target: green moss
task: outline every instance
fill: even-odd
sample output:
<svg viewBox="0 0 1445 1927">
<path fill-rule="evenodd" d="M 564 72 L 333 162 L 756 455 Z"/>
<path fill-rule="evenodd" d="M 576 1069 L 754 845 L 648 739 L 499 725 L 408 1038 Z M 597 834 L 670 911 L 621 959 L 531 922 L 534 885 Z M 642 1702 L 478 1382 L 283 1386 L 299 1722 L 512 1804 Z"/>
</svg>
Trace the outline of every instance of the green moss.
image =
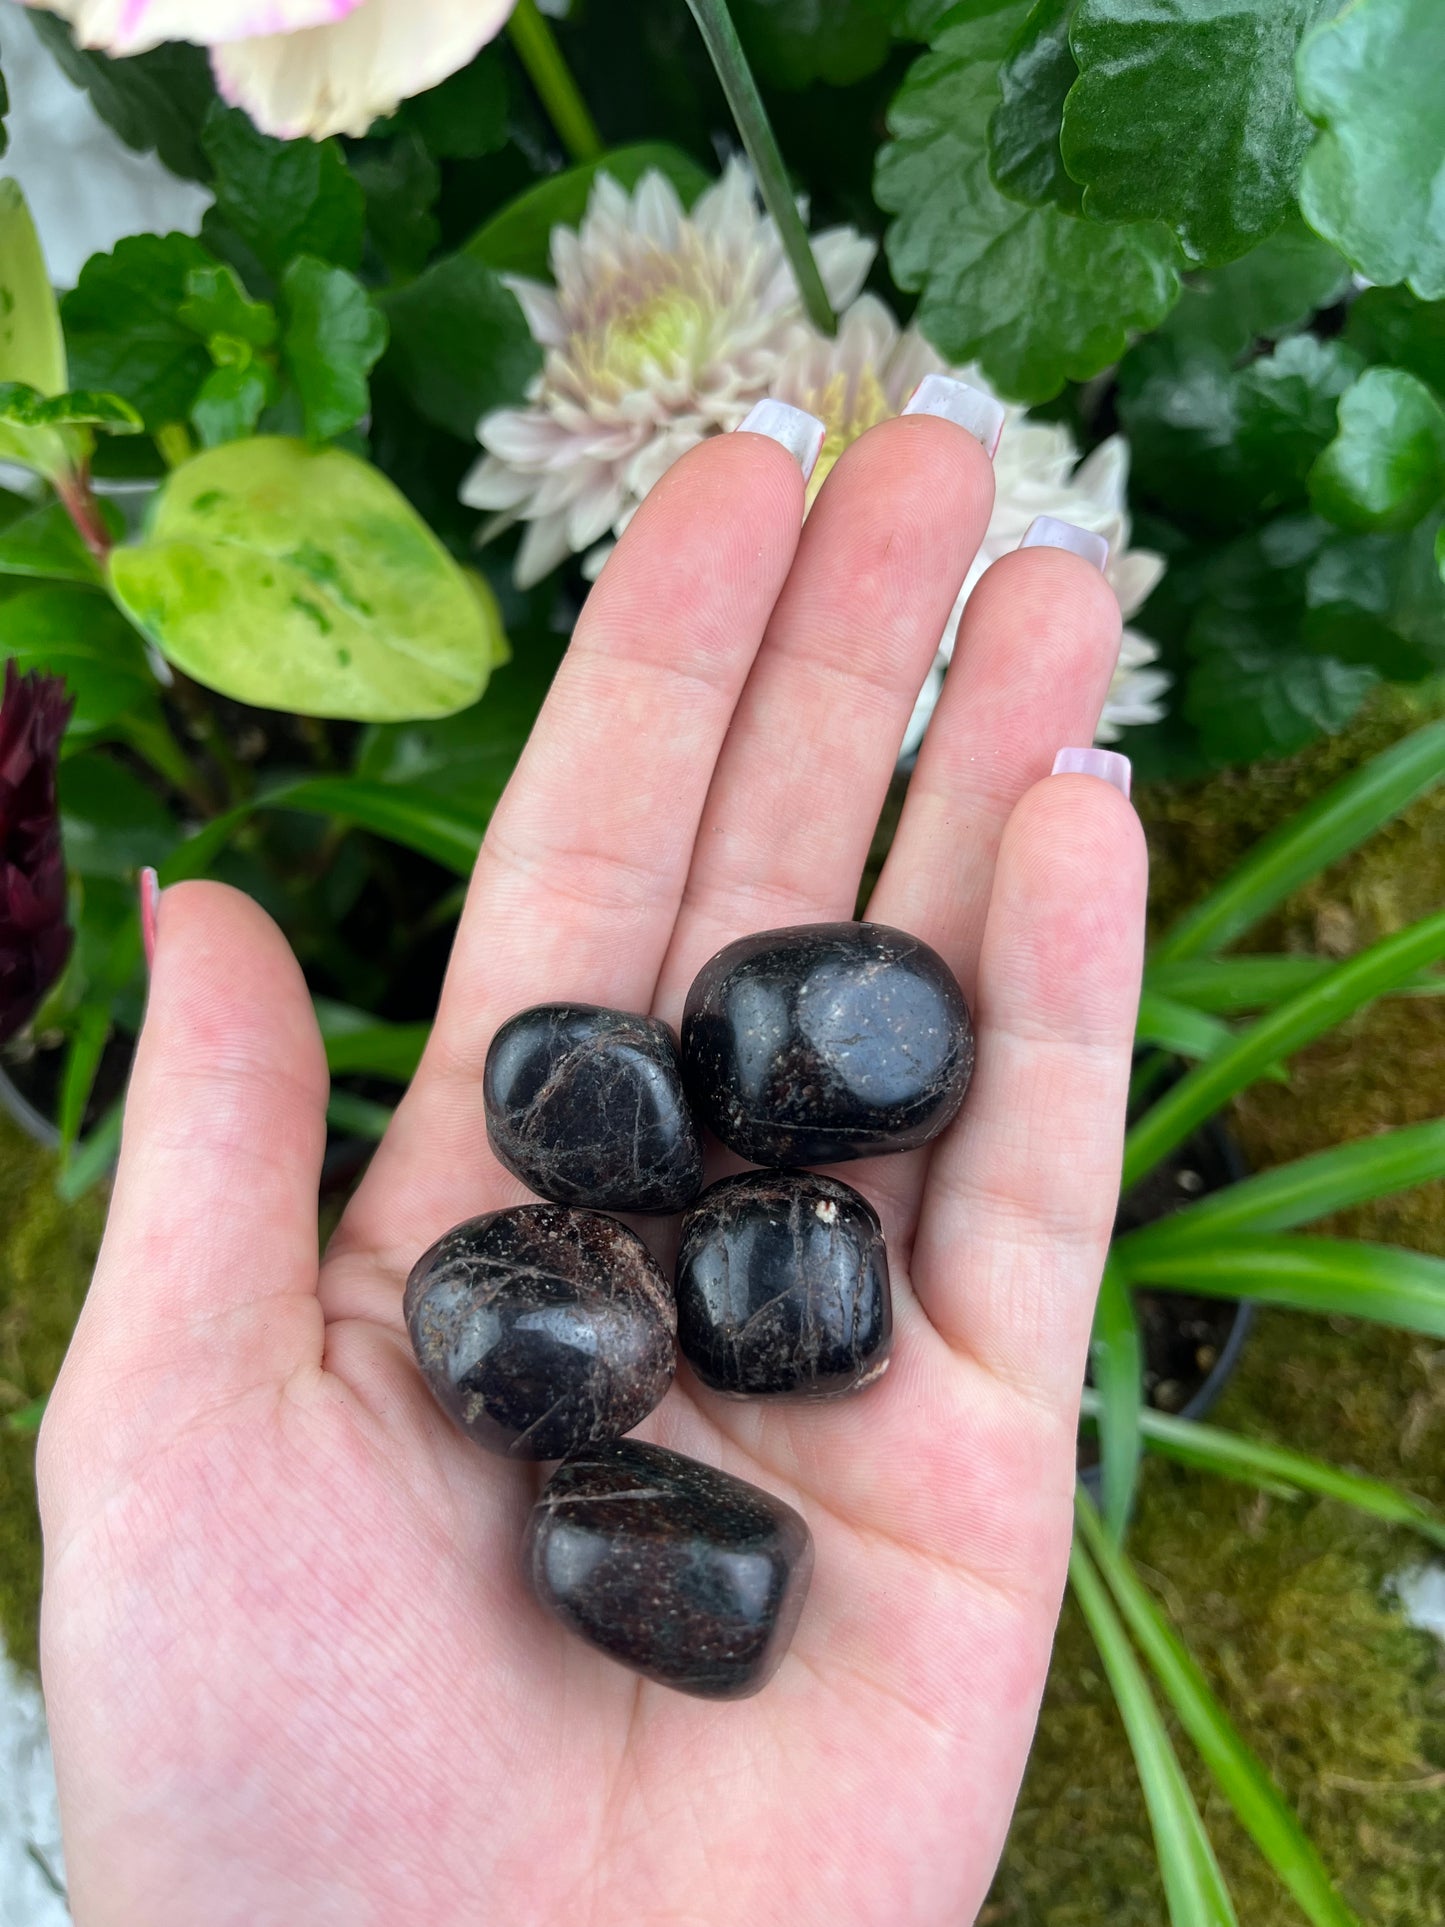
<svg viewBox="0 0 1445 1927">
<path fill-rule="evenodd" d="M 1374 1927 L 1441 1927 L 1445 1920 L 1445 1858 L 1440 1851 L 1445 1794 L 1445 1665 L 1436 1641 L 1407 1627 L 1388 1601 L 1388 1577 L 1430 1555 L 1421 1543 L 1326 1502 L 1287 1504 L 1206 1475 L 1150 1461 L 1130 1548 L 1239 1725 L 1286 1790 L 1352 1905 Z M 1064 1615 L 1040 1729 L 1009 1847 L 984 1920 L 998 1927 L 1163 1927 L 1165 1910 L 1131 1755 L 1086 1631 L 1072 1607 Z M 1445 1506 L 1445 1347 L 1409 1334 L 1273 1312 L 1262 1316 L 1216 1420 L 1385 1478 Z M 1445 1113 L 1445 999 L 1384 1001 L 1292 1061 L 1288 1085 L 1259 1084 L 1236 1108 L 1234 1126 L 1258 1169 L 1389 1126 Z M 1445 706 L 1439 694 L 1384 692 L 1352 731 L 1290 760 L 1187 787 L 1150 789 L 1139 798 L 1154 857 L 1153 913 L 1159 928 L 1222 876 L 1255 841 L 1367 757 Z M 1369 845 L 1288 902 L 1250 946 L 1345 954 L 1445 901 L 1445 792 L 1421 801 Z M 1176 1736 L 1247 1927 L 1299 1927 L 1301 1917 Z M 1326 1228 L 1445 1253 L 1445 1185 L 1436 1184 L 1344 1214 Z"/>
<path fill-rule="evenodd" d="M 40 1537 L 34 1490 L 34 1438 L 8 1429 L 3 1417 L 32 1403 L 53 1385 L 84 1295 L 98 1246 L 104 1207 L 92 1200 L 78 1207 L 64 1205 L 54 1191 L 54 1159 L 31 1143 L 7 1120 L 0 1118 L 0 1643 L 23 1667 L 35 1665 L 40 1583 Z"/>
</svg>

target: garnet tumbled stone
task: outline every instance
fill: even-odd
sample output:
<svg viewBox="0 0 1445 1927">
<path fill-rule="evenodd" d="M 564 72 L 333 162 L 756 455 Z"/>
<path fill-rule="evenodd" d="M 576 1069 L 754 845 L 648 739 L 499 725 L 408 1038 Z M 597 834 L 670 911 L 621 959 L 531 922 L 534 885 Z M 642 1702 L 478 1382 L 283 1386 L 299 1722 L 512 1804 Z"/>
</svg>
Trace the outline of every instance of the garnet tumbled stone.
<svg viewBox="0 0 1445 1927">
<path fill-rule="evenodd" d="M 975 1050 L 969 1010 L 957 981 L 939 955 L 913 936 L 875 923 L 835 923 L 759 933 L 728 945 L 702 969 L 688 995 L 682 1030 L 684 1072 L 689 1096 L 699 1114 L 728 1148 L 755 1163 L 789 1166 L 827 1163 L 916 1148 L 939 1134 L 959 1111 L 972 1072 Z"/>
<path fill-rule="evenodd" d="M 578 1003 L 533 1006 L 507 1021 L 496 1034 L 486 1060 L 483 1089 L 488 1137 L 499 1160 L 534 1191 L 554 1201 L 609 1209 L 664 1213 L 682 1209 L 696 1196 L 702 1181 L 701 1139 L 684 1097 L 678 1047 L 668 1026 L 653 1018 Z"/>
<path fill-rule="evenodd" d="M 677 1276 L 679 1346 L 704 1385 L 729 1394 L 827 1396 L 856 1389 L 885 1370 L 893 1325 L 887 1257 L 879 1220 L 867 1200 L 845 1183 L 808 1172 L 762 1171 L 729 1178 L 709 1188 L 683 1221 Z"/>
<path fill-rule="evenodd" d="M 807 1525 L 792 1508 L 760 1489 L 667 1449 L 625 1440 L 580 1452 L 557 1469 L 530 1515 L 524 1555 L 536 1595 L 565 1625 L 615 1660 L 661 1684 L 705 1698 L 734 1699 L 756 1692 L 773 1675 L 792 1637 L 811 1576 L 813 1549 Z"/>
<path fill-rule="evenodd" d="M 473 1439 L 494 1451 L 522 1459 L 558 1459 L 578 1447 L 618 1437 L 638 1424 L 661 1401 L 674 1372 L 675 1309 L 669 1287 L 641 1241 L 625 1225 L 599 1214 L 553 1205 L 532 1205 L 493 1213 L 459 1225 L 426 1251 L 409 1276 L 404 1299 L 405 1320 L 423 1374 L 440 1404 Z"/>
</svg>

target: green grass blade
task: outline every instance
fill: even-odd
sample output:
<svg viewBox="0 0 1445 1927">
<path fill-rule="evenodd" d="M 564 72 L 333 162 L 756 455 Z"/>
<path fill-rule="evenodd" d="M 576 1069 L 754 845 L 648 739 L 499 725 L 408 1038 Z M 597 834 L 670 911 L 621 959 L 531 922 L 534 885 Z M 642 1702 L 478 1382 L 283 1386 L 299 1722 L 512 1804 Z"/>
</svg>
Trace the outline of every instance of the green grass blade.
<svg viewBox="0 0 1445 1927">
<path fill-rule="evenodd" d="M 68 1163 L 78 1139 L 112 1027 L 111 1013 L 108 1001 L 88 1003 L 81 1010 L 78 1023 L 67 1045 L 59 1092 L 58 1115 L 62 1167 Z"/>
<path fill-rule="evenodd" d="M 1293 1450 L 1254 1439 L 1215 1426 L 1182 1419 L 1146 1408 L 1140 1415 L 1140 1432 L 1149 1448 L 1175 1462 L 1243 1482 L 1288 1498 L 1305 1494 L 1328 1498 L 1389 1523 L 1409 1528 L 1445 1550 L 1445 1516 L 1388 1482 L 1364 1476 Z M 1080 1412 L 1087 1419 L 1101 1420 L 1101 1400 L 1094 1388 L 1085 1388 Z"/>
<path fill-rule="evenodd" d="M 407 1084 L 414 1075 L 431 1029 L 426 1023 L 394 1023 L 381 1020 L 355 1007 L 320 997 L 313 999 L 330 1070 L 333 1075 L 351 1074 L 377 1076 Z"/>
<path fill-rule="evenodd" d="M 1121 1243 L 1114 1254 L 1120 1269 L 1132 1284 L 1254 1301 L 1323 1314 L 1350 1316 L 1445 1338 L 1445 1260 L 1392 1246 L 1311 1236 L 1198 1237 L 1180 1250 L 1141 1254 L 1137 1264 Z"/>
<path fill-rule="evenodd" d="M 116 1100 L 88 1137 L 78 1144 L 58 1174 L 56 1185 L 58 1195 L 65 1203 L 74 1203 L 111 1172 L 117 1160 L 120 1147 L 125 1101 L 123 1096 Z"/>
<path fill-rule="evenodd" d="M 1133 1753 L 1152 1828 L 1172 1927 L 1238 1927 L 1236 1914 L 1195 1803 L 1144 1674 L 1102 1580 L 1076 1534 L 1069 1562 L 1070 1582 L 1103 1663 Z"/>
<path fill-rule="evenodd" d="M 1239 1181 L 1163 1219 L 1120 1237 L 1114 1247 L 1138 1264 L 1140 1251 L 1175 1251 L 1198 1237 L 1276 1232 L 1302 1225 L 1341 1209 L 1445 1177 L 1445 1119 L 1435 1119 L 1343 1144 Z"/>
<path fill-rule="evenodd" d="M 1445 777 L 1445 722 L 1434 722 L 1413 733 L 1346 778 L 1266 839 L 1209 895 L 1182 916 L 1153 951 L 1153 962 L 1161 963 L 1221 950 L 1275 908 L 1294 890 L 1354 848 Z"/>
<path fill-rule="evenodd" d="M 1076 1503 L 1077 1526 L 1129 1629 L 1208 1770 L 1264 1857 L 1315 1927 L 1360 1927 L 1359 1921 L 1338 1894 L 1314 1846 L 1259 1759 L 1244 1740 L 1211 1690 L 1199 1665 L 1122 1554 L 1112 1545 L 1088 1499 L 1081 1496 Z"/>
<path fill-rule="evenodd" d="M 38 1433 L 48 1401 L 47 1394 L 6 1415 L 3 1425 L 5 1431 L 13 1435 L 31 1436 Z"/>
<path fill-rule="evenodd" d="M 1231 1041 L 1234 1033 L 1220 1019 L 1188 1004 L 1147 989 L 1141 994 L 1136 1029 L 1136 1046 L 1158 1046 L 1182 1057 L 1197 1060 L 1212 1056 L 1223 1046 Z"/>
<path fill-rule="evenodd" d="M 1131 1516 L 1141 1457 L 1140 1411 L 1143 1400 L 1143 1346 L 1131 1292 L 1112 1261 L 1105 1266 L 1095 1316 L 1091 1346 L 1092 1373 L 1099 1392 L 1100 1473 L 1104 1513 L 1111 1534 L 1121 1544 Z"/>
<path fill-rule="evenodd" d="M 1440 911 L 1333 967 L 1328 973 L 1246 1029 L 1210 1059 L 1196 1066 L 1160 1098 L 1128 1132 L 1124 1156 L 1124 1188 L 1131 1186 L 1239 1091 L 1296 1050 L 1445 953 L 1445 911 Z"/>
<path fill-rule="evenodd" d="M 1312 956 L 1252 955 L 1242 957 L 1189 959 L 1167 963 L 1150 963 L 1145 975 L 1145 990 L 1218 1017 L 1271 1007 L 1311 985 L 1335 967 L 1332 959 Z M 1395 995 L 1445 995 L 1445 974 L 1426 972 L 1398 986 Z"/>
</svg>

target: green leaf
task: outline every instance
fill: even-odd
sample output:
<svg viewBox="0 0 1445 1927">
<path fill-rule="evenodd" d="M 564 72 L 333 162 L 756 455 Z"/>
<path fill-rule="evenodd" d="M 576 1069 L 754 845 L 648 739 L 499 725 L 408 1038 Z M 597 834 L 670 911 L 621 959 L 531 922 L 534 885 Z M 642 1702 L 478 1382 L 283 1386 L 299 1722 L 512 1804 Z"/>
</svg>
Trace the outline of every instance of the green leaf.
<svg viewBox="0 0 1445 1927">
<path fill-rule="evenodd" d="M 179 313 L 191 296 L 191 275 L 215 273 L 219 265 L 208 251 L 189 236 L 172 234 L 164 236 L 141 235 L 119 240 L 111 254 L 93 256 L 82 269 L 77 285 L 64 299 L 61 310 L 75 379 L 86 386 L 119 394 L 137 409 L 151 432 L 186 418 L 194 396 L 213 365 L 204 346 Z"/>
<path fill-rule="evenodd" d="M 123 1097 L 117 1099 L 89 1136 L 78 1146 L 57 1176 L 56 1185 L 57 1193 L 64 1202 L 75 1203 L 111 1172 L 118 1157 L 125 1104 Z"/>
<path fill-rule="evenodd" d="M 1070 36 L 1081 74 L 1065 105 L 1062 141 L 1064 165 L 1085 188 L 1085 211 L 1098 219 L 1164 222 L 1176 231 L 1188 257 L 1197 262 L 1220 262 L 1241 254 L 1280 225 L 1289 207 L 1310 131 L 1294 95 L 1294 62 L 1302 34 L 1339 4 L 1339 0 L 1233 0 L 1227 5 L 1160 5 L 1157 0 L 1080 0 Z"/>
<path fill-rule="evenodd" d="M 267 303 L 250 300 L 231 266 L 219 262 L 190 268 L 185 277 L 185 296 L 176 309 L 178 322 L 207 343 L 215 336 L 231 337 L 256 349 L 270 348 L 277 341 L 278 325 L 274 309 Z"/>
<path fill-rule="evenodd" d="M 314 441 L 328 441 L 349 431 L 370 411 L 369 374 L 387 344 L 388 322 L 359 281 L 347 271 L 303 255 L 289 265 L 282 284 L 287 318 L 283 349 L 284 364 L 301 397 L 307 436 Z"/>
<path fill-rule="evenodd" d="M 1346 777 L 1263 840 L 1217 888 L 1182 916 L 1150 953 L 1151 979 L 1160 965 L 1222 950 L 1272 911 L 1304 883 L 1353 850 L 1445 778 L 1445 722 L 1433 722 L 1404 738 Z M 1314 960 L 1302 960 L 1311 971 L 1329 970 Z M 1237 967 L 1247 969 L 1253 960 L 1240 959 Z"/>
<path fill-rule="evenodd" d="M 47 396 L 21 382 L 2 382 L 0 386 L 0 424 L 13 424 L 25 428 L 99 427 L 111 433 L 126 435 L 139 432 L 144 428 L 139 414 L 119 396 L 90 390 L 80 390 Z"/>
<path fill-rule="evenodd" d="M 1228 1026 L 1199 1009 L 1164 995 L 1147 986 L 1141 995 L 1136 1026 L 1136 1047 L 1150 1046 L 1163 1048 L 1178 1056 L 1198 1060 L 1211 1056 L 1233 1037 Z"/>
<path fill-rule="evenodd" d="M 1128 1736 L 1149 1815 L 1172 1927 L 1237 1927 L 1237 1917 L 1192 1796 L 1141 1667 L 1122 1624 L 1078 1534 L 1068 1560 L 1070 1584 L 1095 1643 Z"/>
<path fill-rule="evenodd" d="M 1340 300 L 1350 286 L 1350 270 L 1339 254 L 1291 212 L 1284 224 L 1250 251 L 1208 272 L 1206 282 L 1211 300 L 1231 316 L 1240 333 L 1240 348 L 1256 337 L 1274 340 L 1304 325 L 1316 311 Z"/>
<path fill-rule="evenodd" d="M 441 188 L 441 173 L 420 132 L 407 128 L 391 141 L 369 141 L 352 151 L 349 164 L 366 197 L 368 235 L 390 275 L 404 281 L 421 270 L 440 240 L 440 224 L 433 211 Z"/>
<path fill-rule="evenodd" d="M 11 1435 L 32 1436 L 38 1433 L 50 1395 L 46 1394 L 6 1415 L 4 1422 L 4 1430 Z"/>
<path fill-rule="evenodd" d="M 327 1119 L 329 1127 L 340 1135 L 378 1142 L 384 1137 L 394 1114 L 392 1108 L 344 1091 L 332 1091 L 328 1102 Z"/>
<path fill-rule="evenodd" d="M 418 132 L 431 154 L 443 159 L 476 159 L 504 148 L 508 137 L 508 91 L 505 67 L 497 49 L 486 49 L 469 65 L 430 90 L 403 103 L 398 116 L 404 124 Z"/>
<path fill-rule="evenodd" d="M 257 706 L 356 720 L 389 720 L 450 713 L 478 699 L 497 651 L 500 624 L 444 549 L 386 477 L 353 456 L 279 438 L 260 438 L 207 452 L 173 472 L 153 505 L 146 539 L 112 554 L 112 589 L 124 610 L 174 664 L 209 688 Z"/>
<path fill-rule="evenodd" d="M 422 855 L 463 877 L 469 875 L 482 842 L 483 828 L 457 808 L 436 797 L 351 776 L 309 778 L 280 785 L 210 823 L 180 846 L 160 870 L 163 885 L 203 875 L 234 834 L 260 810 L 280 809 L 316 815 L 376 833 Z"/>
<path fill-rule="evenodd" d="M 252 435 L 265 409 L 277 396 L 276 378 L 265 364 L 253 361 L 243 365 L 228 365 L 215 368 L 201 386 L 190 409 L 190 419 L 202 447 L 210 450 Z"/>
<path fill-rule="evenodd" d="M 1211 604 L 1201 611 L 1190 631 L 1189 648 L 1198 660 L 1182 706 L 1184 714 L 1197 726 L 1204 751 L 1218 763 L 1243 763 L 1262 757 L 1292 753 L 1319 734 L 1332 734 L 1347 726 L 1380 676 L 1370 665 L 1343 662 L 1301 646 L 1287 646 L 1267 610 L 1238 615 Z"/>
<path fill-rule="evenodd" d="M 0 575 L 36 577 L 102 587 L 104 579 L 99 567 L 61 503 L 53 501 L 13 522 L 0 533 Z M 113 537 L 124 525 L 111 504 L 101 504 L 101 512 Z"/>
<path fill-rule="evenodd" d="M 431 1029 L 427 1023 L 400 1024 L 382 1021 L 366 1012 L 333 1000 L 317 998 L 315 1004 L 317 1020 L 326 1049 L 328 1067 L 333 1075 L 353 1074 L 387 1078 L 406 1084 L 414 1076 Z"/>
<path fill-rule="evenodd" d="M 58 312 L 40 244 L 19 183 L 8 178 L 0 181 L 0 383 L 16 383 L 44 395 L 55 395 L 67 387 L 67 365 Z M 0 422 L 0 462 L 14 462 L 48 476 L 60 475 L 70 462 L 66 441 L 51 428 Z"/>
<path fill-rule="evenodd" d="M 356 775 L 363 780 L 400 786 L 417 795 L 449 804 L 480 829 L 485 827 L 517 763 L 560 660 L 561 646 L 531 642 L 519 646 L 513 661 L 495 673 L 483 702 L 441 721 L 372 728 L 363 737 L 356 760 Z"/>
<path fill-rule="evenodd" d="M 1335 439 L 1320 455 L 1310 474 L 1310 495 L 1317 510 L 1339 526 L 1357 531 L 1400 530 L 1415 526 L 1445 492 L 1445 412 L 1430 389 L 1409 372 L 1374 367 L 1361 376 L 1339 403 L 1339 428 Z"/>
<path fill-rule="evenodd" d="M 109 877 L 132 881 L 143 866 L 159 867 L 179 839 L 176 824 L 159 798 L 128 768 L 98 751 L 67 757 L 60 771 L 59 798 L 67 869 L 84 877 Z"/>
<path fill-rule="evenodd" d="M 1122 1543 L 1133 1507 L 1141 1455 L 1140 1411 L 1143 1404 L 1143 1341 L 1131 1294 L 1121 1272 L 1110 1261 L 1104 1268 L 1093 1326 L 1090 1353 L 1093 1382 L 1098 1389 L 1102 1497 L 1109 1530 L 1117 1542 Z"/>
<path fill-rule="evenodd" d="M 62 1161 L 67 1162 L 79 1136 L 104 1051 L 111 1033 L 112 1021 L 108 1003 L 87 1003 L 81 1009 L 78 1022 L 67 1044 L 57 1102 L 57 1123 Z"/>
<path fill-rule="evenodd" d="M 480 418 L 494 409 L 520 401 L 543 362 L 519 303 L 497 274 L 471 253 L 461 252 L 437 262 L 408 286 L 385 296 L 384 305 L 392 341 L 382 367 L 418 412 L 435 425 L 471 444 Z"/>
<path fill-rule="evenodd" d="M 875 198 L 896 218 L 886 237 L 889 262 L 900 287 L 921 292 L 916 319 L 926 336 L 950 360 L 978 359 L 989 379 L 1014 399 L 1036 402 L 1055 396 L 1068 379 L 1085 380 L 1121 356 L 1131 331 L 1156 327 L 1178 296 L 1177 249 L 1166 231 L 1154 225 L 1111 226 L 1071 218 L 1055 207 L 1027 208 L 999 193 L 989 176 L 987 130 L 999 96 L 998 67 L 1025 15 L 1026 0 L 974 0 L 945 17 L 931 51 L 913 64 L 888 113 L 893 140 L 881 150 L 875 176 Z"/>
<path fill-rule="evenodd" d="M 217 213 L 279 283 L 286 267 L 297 255 L 308 254 L 353 271 L 360 267 L 365 219 L 365 199 L 361 186 L 348 170 L 341 148 L 335 140 L 281 142 L 259 132 L 244 112 L 215 104 L 207 117 L 201 138 L 214 169 Z"/>
<path fill-rule="evenodd" d="M 1147 1446 L 1175 1462 L 1245 1482 L 1281 1496 L 1304 1494 L 1328 1498 L 1393 1524 L 1405 1526 L 1445 1549 L 1445 1516 L 1384 1481 L 1365 1477 L 1289 1449 L 1207 1425 L 1145 1409 L 1141 1414 L 1141 1427 Z M 1087 1387 L 1082 1395 L 1081 1412 L 1086 1419 L 1099 1416 L 1099 1396 Z"/>
<path fill-rule="evenodd" d="M 1237 1818 L 1314 1927 L 1361 1927 L 1358 1919 L 1339 1897 L 1315 1848 L 1262 1763 L 1246 1743 L 1213 1692 L 1192 1653 L 1144 1587 L 1131 1564 L 1112 1545 L 1088 1499 L 1081 1495 L 1075 1504 L 1078 1529 L 1103 1574 L 1116 1603 L 1163 1692 Z"/>
<path fill-rule="evenodd" d="M 1445 13 L 1434 0 L 1355 0 L 1333 20 L 1317 28 L 1300 49 L 1297 72 L 1299 97 L 1306 113 L 1322 130 L 1305 161 L 1300 183 L 1300 203 L 1306 219 L 1370 281 L 1386 285 L 1404 281 L 1426 301 L 1445 298 L 1445 201 L 1439 189 L 1445 162 L 1445 117 L 1441 110 L 1441 75 L 1445 68 Z"/>
<path fill-rule="evenodd" d="M 646 172 L 656 169 L 670 181 L 688 206 L 712 183 L 708 174 L 685 152 L 660 141 L 613 149 L 596 161 L 584 163 L 546 179 L 517 197 L 485 222 L 468 241 L 465 249 L 498 273 L 513 273 L 544 280 L 549 278 L 549 246 L 552 229 L 559 225 L 576 228 L 583 218 L 594 181 L 604 171 L 626 189 L 634 188 Z"/>
<path fill-rule="evenodd" d="M 1423 303 L 1405 289 L 1375 287 L 1364 290 L 1350 306 L 1344 338 L 1369 362 L 1405 369 L 1433 388 L 1437 394 L 1445 394 L 1445 302 Z"/>
<path fill-rule="evenodd" d="M 1001 64 L 998 75 L 1001 98 L 989 124 L 991 175 L 996 186 L 1011 198 L 1034 205 L 1051 202 L 1076 215 L 1082 208 L 1082 190 L 1065 170 L 1059 143 L 1065 99 L 1079 72 L 1068 41 L 1073 0 L 1036 0 Z"/>
<path fill-rule="evenodd" d="M 1274 1005 L 1315 982 L 1335 966 L 1327 956 L 1251 955 L 1228 959 L 1207 958 L 1150 964 L 1144 979 L 1149 990 L 1206 1012 L 1229 1015 Z M 1445 974 L 1422 973 L 1398 986 L 1395 995 L 1445 994 Z"/>
<path fill-rule="evenodd" d="M 1236 377 L 1235 388 L 1238 428 L 1236 450 L 1250 498 L 1263 510 L 1304 500 L 1309 469 L 1335 432 L 1340 402 L 1359 373 L 1360 365 L 1353 352 L 1338 341 L 1321 341 L 1306 333 L 1284 340 L 1272 353 L 1251 363 Z"/>
<path fill-rule="evenodd" d="M 1134 1265 L 1145 1261 L 1144 1254 L 1182 1249 L 1197 1238 L 1287 1230 L 1366 1201 L 1445 1177 L 1445 1119 L 1436 1119 L 1349 1142 L 1242 1180 L 1116 1240 L 1114 1249 Z"/>
<path fill-rule="evenodd" d="M 1257 1076 L 1383 993 L 1394 988 L 1445 953 L 1445 914 L 1444 910 L 1387 937 L 1345 961 L 1235 1037 L 1231 1044 L 1187 1073 L 1131 1129 L 1126 1137 L 1123 1183 L 1126 1190 Z"/>
<path fill-rule="evenodd" d="M 170 172 L 198 181 L 209 180 L 210 167 L 201 142 L 201 126 L 215 95 L 208 60 L 202 47 L 171 41 L 133 57 L 114 60 L 99 52 L 76 47 L 66 24 L 47 11 L 33 11 L 30 24 L 70 80 L 86 90 L 97 113 L 132 149 L 156 152 Z"/>
<path fill-rule="evenodd" d="M 1301 632 L 1309 647 L 1348 661 L 1368 663 L 1393 679 L 1410 682 L 1435 673 L 1445 662 L 1445 596 L 1433 558 L 1439 513 L 1435 513 L 1408 533 L 1347 535 L 1331 530 L 1307 564 L 1305 585 L 1306 609 Z"/>
<path fill-rule="evenodd" d="M 106 601 L 85 590 L 72 587 L 40 587 L 0 602 L 0 659 L 14 657 L 22 671 L 37 669 L 64 676 L 75 706 L 68 733 L 71 738 L 82 739 L 107 729 L 128 711 L 153 704 L 155 687 L 134 631 Z"/>
<path fill-rule="evenodd" d="M 1328 1316 L 1341 1315 L 1394 1326 L 1438 1338 L 1445 1337 L 1445 1260 L 1390 1246 L 1312 1236 L 1222 1236 L 1207 1238 L 1202 1234 L 1176 1251 L 1141 1250 L 1137 1258 L 1120 1250 L 1116 1259 L 1130 1281 L 1158 1289 L 1244 1299 Z"/>
<path fill-rule="evenodd" d="M 733 0 L 732 12 L 746 51 L 762 77 L 783 88 L 801 88 L 820 81 L 833 86 L 848 86 L 876 71 L 889 56 L 900 0 Z"/>
</svg>

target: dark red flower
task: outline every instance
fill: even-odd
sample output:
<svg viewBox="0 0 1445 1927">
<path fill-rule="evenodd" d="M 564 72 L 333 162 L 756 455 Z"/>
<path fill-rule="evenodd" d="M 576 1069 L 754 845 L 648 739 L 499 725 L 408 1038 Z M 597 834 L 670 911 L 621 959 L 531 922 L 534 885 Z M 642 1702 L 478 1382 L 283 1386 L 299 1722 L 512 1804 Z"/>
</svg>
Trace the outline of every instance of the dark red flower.
<svg viewBox="0 0 1445 1927">
<path fill-rule="evenodd" d="M 6 663 L 3 697 L 0 701 L 0 1042 L 8 1038 L 28 1022 L 69 958 L 73 935 L 66 921 L 67 889 L 57 801 L 58 749 L 73 707 L 62 678 L 40 673 L 20 674 L 13 659 Z"/>
</svg>

